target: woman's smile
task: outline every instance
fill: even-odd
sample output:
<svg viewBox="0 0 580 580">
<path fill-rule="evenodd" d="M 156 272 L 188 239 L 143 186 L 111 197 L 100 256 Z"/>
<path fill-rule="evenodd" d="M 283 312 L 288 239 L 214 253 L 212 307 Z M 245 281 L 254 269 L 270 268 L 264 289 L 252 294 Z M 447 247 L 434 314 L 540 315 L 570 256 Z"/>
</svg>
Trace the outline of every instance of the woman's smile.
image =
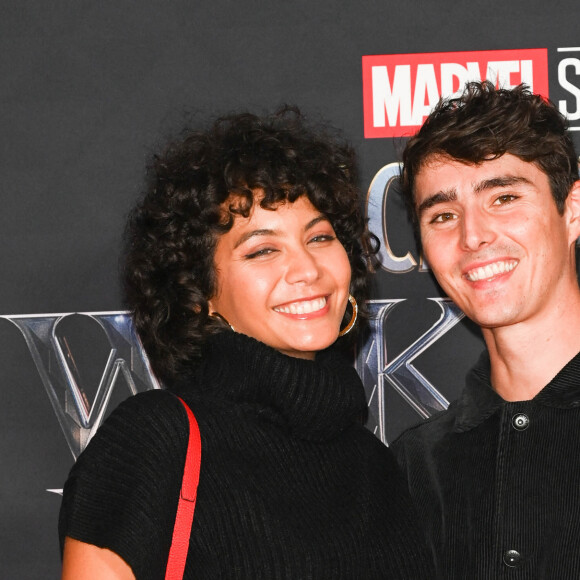
<svg viewBox="0 0 580 580">
<path fill-rule="evenodd" d="M 274 310 L 278 313 L 306 318 L 312 315 L 322 315 L 326 313 L 328 309 L 327 306 L 327 296 L 317 298 L 293 302 L 287 304 L 274 307 Z"/>
</svg>

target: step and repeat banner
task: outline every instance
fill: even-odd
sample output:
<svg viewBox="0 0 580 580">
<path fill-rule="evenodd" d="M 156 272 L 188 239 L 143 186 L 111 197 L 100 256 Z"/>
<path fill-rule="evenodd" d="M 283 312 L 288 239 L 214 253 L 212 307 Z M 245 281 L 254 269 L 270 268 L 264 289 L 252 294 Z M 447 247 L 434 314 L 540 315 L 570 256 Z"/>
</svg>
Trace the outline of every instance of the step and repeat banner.
<svg viewBox="0 0 580 580">
<path fill-rule="evenodd" d="M 488 79 L 506 88 L 523 82 L 555 102 L 569 120 L 575 141 L 580 147 L 580 40 L 577 2 L 560 2 L 549 7 L 535 0 L 462 5 L 450 1 L 393 3 L 364 0 L 350 3 L 310 2 L 160 2 L 145 0 L 139 3 L 5 3 L 0 25 L 2 205 L 0 311 L 1 393 L 0 416 L 0 578 L 59 578 L 60 566 L 56 528 L 62 487 L 72 463 L 113 408 L 128 395 L 158 387 L 123 306 L 118 283 L 120 241 L 126 216 L 142 188 L 146 160 L 172 133 L 216 115 L 245 109 L 260 113 L 272 111 L 284 103 L 298 105 L 308 117 L 334 124 L 356 147 L 360 160 L 362 200 L 372 230 L 382 242 L 372 280 L 371 335 L 357 347 L 355 365 L 363 380 L 369 403 L 369 427 L 386 445 L 406 427 L 446 407 L 459 394 L 466 373 L 484 347 L 479 332 L 442 293 L 416 247 L 398 190 L 399 159 L 406 137 L 414 133 L 440 97 L 458 94 L 466 81 Z"/>
</svg>

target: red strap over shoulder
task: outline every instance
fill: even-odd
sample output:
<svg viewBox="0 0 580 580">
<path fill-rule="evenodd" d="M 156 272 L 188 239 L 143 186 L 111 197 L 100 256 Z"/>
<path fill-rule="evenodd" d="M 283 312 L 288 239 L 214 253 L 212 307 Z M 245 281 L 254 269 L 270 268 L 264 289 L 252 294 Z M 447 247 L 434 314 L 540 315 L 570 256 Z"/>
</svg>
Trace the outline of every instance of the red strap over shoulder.
<svg viewBox="0 0 580 580">
<path fill-rule="evenodd" d="M 178 505 L 171 546 L 166 571 L 165 580 L 182 580 L 189 546 L 189 541 L 195 508 L 201 461 L 201 439 L 198 424 L 190 408 L 182 399 L 178 397 L 185 409 L 188 417 L 190 431 L 182 484 Z"/>
</svg>

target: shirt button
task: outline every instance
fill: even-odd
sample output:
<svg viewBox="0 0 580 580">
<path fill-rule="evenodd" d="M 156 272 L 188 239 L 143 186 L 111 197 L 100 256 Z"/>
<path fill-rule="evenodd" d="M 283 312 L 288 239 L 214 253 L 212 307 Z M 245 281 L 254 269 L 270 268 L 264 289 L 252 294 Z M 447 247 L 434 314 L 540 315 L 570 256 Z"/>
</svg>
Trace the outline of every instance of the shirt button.
<svg viewBox="0 0 580 580">
<path fill-rule="evenodd" d="M 513 428 L 519 431 L 525 431 L 528 427 L 530 422 L 529 418 L 526 414 L 520 413 L 512 416 L 512 424 Z"/>
<path fill-rule="evenodd" d="M 503 561 L 506 566 L 511 567 L 516 567 L 520 565 L 522 559 L 521 555 L 518 551 L 514 550 L 506 550 L 503 555 Z"/>
</svg>

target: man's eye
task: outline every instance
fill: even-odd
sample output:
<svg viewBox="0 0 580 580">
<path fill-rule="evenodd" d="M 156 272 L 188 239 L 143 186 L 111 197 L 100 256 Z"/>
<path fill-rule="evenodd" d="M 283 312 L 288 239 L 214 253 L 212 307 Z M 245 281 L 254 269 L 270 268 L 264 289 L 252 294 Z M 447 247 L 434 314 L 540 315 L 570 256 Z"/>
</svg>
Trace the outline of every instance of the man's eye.
<svg viewBox="0 0 580 580">
<path fill-rule="evenodd" d="M 456 219 L 456 215 L 450 212 L 443 212 L 445 213 L 438 214 L 431 219 L 431 223 L 438 223 L 450 221 Z"/>
<path fill-rule="evenodd" d="M 518 198 L 519 197 L 511 194 L 505 194 L 500 196 L 494 201 L 494 205 L 502 205 L 510 203 Z"/>
</svg>

